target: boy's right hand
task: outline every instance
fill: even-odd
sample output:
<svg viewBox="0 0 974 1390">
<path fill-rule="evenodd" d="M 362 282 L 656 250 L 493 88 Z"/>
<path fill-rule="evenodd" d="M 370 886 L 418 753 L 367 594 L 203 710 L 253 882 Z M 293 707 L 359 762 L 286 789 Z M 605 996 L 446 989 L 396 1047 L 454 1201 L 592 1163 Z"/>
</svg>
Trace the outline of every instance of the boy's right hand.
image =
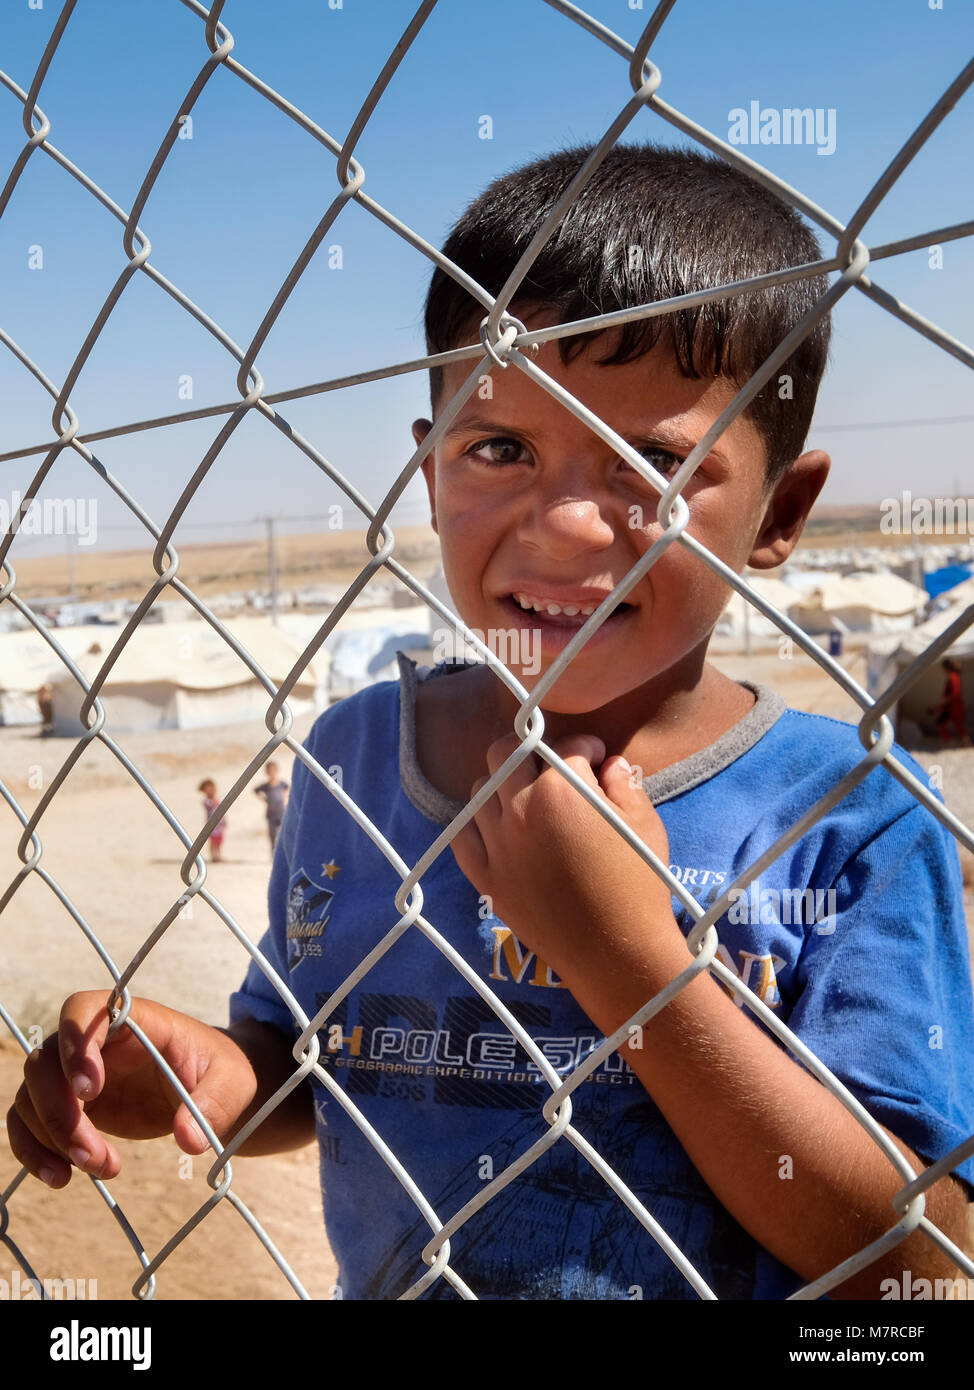
<svg viewBox="0 0 974 1390">
<path fill-rule="evenodd" d="M 124 1025 L 106 1042 L 109 1025 L 105 990 L 72 994 L 62 1007 L 58 1029 L 26 1058 L 23 1082 L 6 1119 L 12 1153 L 30 1172 L 55 1189 L 69 1183 L 73 1165 L 103 1180 L 116 1176 L 122 1166 L 117 1152 L 100 1131 L 130 1139 L 157 1137 L 171 1133 L 185 1153 L 202 1154 L 209 1145 L 190 1112 L 137 1037 Z M 245 1051 L 227 1033 L 150 1000 L 134 998 L 129 1016 L 161 1053 L 218 1137 L 233 1131 L 258 1092 L 257 1077 Z"/>
</svg>

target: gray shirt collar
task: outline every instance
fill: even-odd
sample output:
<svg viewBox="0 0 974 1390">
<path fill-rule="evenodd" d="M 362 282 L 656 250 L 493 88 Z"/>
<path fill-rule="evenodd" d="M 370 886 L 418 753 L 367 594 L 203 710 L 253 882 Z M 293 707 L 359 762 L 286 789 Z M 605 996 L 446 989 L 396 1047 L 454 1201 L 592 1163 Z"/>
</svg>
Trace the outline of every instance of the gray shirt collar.
<svg viewBox="0 0 974 1390">
<path fill-rule="evenodd" d="M 788 708 L 779 694 L 767 686 L 745 680 L 739 683 L 756 695 L 755 703 L 745 716 L 711 745 L 643 780 L 644 789 L 654 805 L 688 791 L 717 774 L 754 746 Z M 448 825 L 463 808 L 464 803 L 453 801 L 431 785 L 419 767 L 416 754 L 415 721 L 416 686 L 418 681 L 444 678 L 466 668 L 473 662 L 442 663 L 432 668 L 418 668 L 415 661 L 399 651 L 397 655 L 400 673 L 399 748 L 400 777 L 404 793 L 416 808 L 435 823 Z"/>
</svg>

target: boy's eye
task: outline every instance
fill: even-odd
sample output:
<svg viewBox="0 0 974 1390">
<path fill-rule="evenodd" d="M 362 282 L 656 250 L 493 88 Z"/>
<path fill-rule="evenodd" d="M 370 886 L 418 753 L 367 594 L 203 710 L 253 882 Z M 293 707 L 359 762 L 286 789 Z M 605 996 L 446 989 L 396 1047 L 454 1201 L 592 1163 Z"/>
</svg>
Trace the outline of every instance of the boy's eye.
<svg viewBox="0 0 974 1390">
<path fill-rule="evenodd" d="M 504 436 L 498 436 L 478 441 L 467 450 L 468 455 L 490 465 L 502 466 L 519 462 L 524 451 L 521 443 L 512 437 Z"/>
<path fill-rule="evenodd" d="M 638 452 L 664 477 L 670 476 L 676 472 L 684 460 L 656 445 L 647 445 L 638 448 Z M 619 462 L 621 470 L 636 475 L 637 470 L 621 458 Z"/>
</svg>

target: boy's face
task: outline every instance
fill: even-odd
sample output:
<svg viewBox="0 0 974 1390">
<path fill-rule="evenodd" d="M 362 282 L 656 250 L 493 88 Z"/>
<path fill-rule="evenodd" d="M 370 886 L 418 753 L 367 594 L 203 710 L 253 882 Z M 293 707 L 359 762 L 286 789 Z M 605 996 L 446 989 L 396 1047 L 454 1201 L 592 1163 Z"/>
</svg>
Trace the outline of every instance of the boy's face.
<svg viewBox="0 0 974 1390">
<path fill-rule="evenodd" d="M 445 577 L 458 610 L 470 628 L 509 632 L 506 663 L 529 691 L 586 619 L 584 613 L 550 614 L 547 607 L 591 607 L 607 596 L 659 536 L 656 491 L 593 432 L 513 364 L 489 377 L 492 400 L 474 393 L 423 466 L 435 529 L 440 537 Z M 726 584 L 675 542 L 571 662 L 543 703 L 545 709 L 566 713 L 593 711 L 653 680 L 658 694 L 686 685 L 687 674 L 699 670 L 711 632 L 731 593 Z M 723 434 L 683 491 L 691 513 L 687 531 L 734 569 L 780 565 L 790 552 L 829 469 L 824 453 L 805 454 L 773 489 L 766 486 L 766 447 L 750 418 L 739 416 Z M 563 365 L 555 342 L 542 345 L 536 363 L 669 477 L 736 393 L 728 379 L 685 379 L 661 342 L 651 353 L 626 365 L 602 366 L 594 359 L 606 350 L 601 338 L 571 363 Z M 462 383 L 471 368 L 463 363 L 445 367 L 441 408 Z M 421 443 L 431 422 L 415 421 L 413 435 Z M 514 594 L 543 607 L 524 607 Z"/>
</svg>

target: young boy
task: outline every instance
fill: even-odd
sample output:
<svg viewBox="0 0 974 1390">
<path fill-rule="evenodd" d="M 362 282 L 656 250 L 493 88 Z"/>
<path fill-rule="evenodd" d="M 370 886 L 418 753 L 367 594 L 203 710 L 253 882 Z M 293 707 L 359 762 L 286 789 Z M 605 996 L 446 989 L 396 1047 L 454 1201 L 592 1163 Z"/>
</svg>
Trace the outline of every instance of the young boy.
<svg viewBox="0 0 974 1390">
<path fill-rule="evenodd" d="M 266 806 L 266 815 L 271 853 L 273 857 L 283 818 L 289 793 L 289 784 L 281 778 L 277 762 L 270 761 L 265 766 L 268 781 L 254 789 L 256 794 L 264 799 Z"/>
<path fill-rule="evenodd" d="M 592 1144 L 719 1297 L 785 1297 L 897 1224 L 891 1200 L 904 1181 L 860 1124 L 706 971 L 572 1093 L 571 1134 L 562 1136 L 451 1236 L 448 1271 L 424 1296 L 502 1298 L 688 1298 L 700 1294 L 609 1187 L 579 1145 Z M 956 847 L 934 818 L 879 767 L 778 859 L 719 923 L 720 957 L 859 1097 L 918 1171 L 974 1130 L 971 985 Z M 788 710 L 769 689 L 724 678 L 704 658 L 728 591 L 695 556 L 673 544 L 577 656 L 544 700 L 545 741 L 612 806 L 705 907 L 864 755 L 854 727 Z M 562 1078 L 688 966 L 690 915 L 655 874 L 555 770 L 531 754 L 421 878 L 423 916 L 511 1012 Z M 469 398 L 423 466 L 450 591 L 468 626 L 540 641 L 540 670 L 510 641 L 509 667 L 530 691 L 581 624 L 660 535 L 653 486 L 517 366 L 507 366 Z M 321 1023 L 322 1065 L 398 1157 L 442 1223 L 549 1130 L 541 1111 L 550 1086 L 482 995 L 418 926 L 408 929 Z M 525 278 L 510 310 L 530 327 L 592 315 L 818 258 L 816 242 L 789 208 L 722 162 L 679 151 L 616 147 Z M 343 788 L 410 867 L 517 746 L 514 697 L 484 664 L 444 663 L 425 675 L 401 657 L 401 676 L 337 704 L 316 723 L 306 746 L 320 768 L 341 764 Z M 533 361 L 670 476 L 746 379 L 824 290 L 821 281 L 801 281 L 591 338 L 545 343 Z M 270 928 L 261 948 L 310 1019 L 396 923 L 399 872 L 299 759 L 270 886 Z M 75 1166 L 111 1178 L 120 1161 L 101 1133 L 172 1133 L 187 1152 L 203 1152 L 204 1140 L 124 1027 L 108 1046 L 103 992 L 69 999 L 57 1035 L 31 1056 L 9 1125 L 14 1152 L 31 1171 L 59 1188 Z M 801 453 L 827 351 L 827 328 L 820 325 L 714 447 L 686 488 L 690 533 L 736 570 L 779 566 L 792 551 L 829 468 L 823 453 Z M 245 1145 L 244 1153 L 296 1147 L 318 1131 L 326 1222 L 345 1298 L 397 1298 L 422 1277 L 431 1224 L 328 1088 L 300 1086 Z M 229 1135 L 294 1071 L 292 1012 L 255 965 L 233 1000 L 225 1032 L 141 999 L 131 1014 L 161 1048 L 219 1135 Z M 494 295 L 588 151 L 555 154 L 501 179 L 466 212 L 444 250 Z M 834 1295 L 878 1298 L 885 1278 L 951 1276 L 953 1266 L 924 1235 L 915 1233 Z M 476 341 L 483 309 L 438 270 L 426 306 L 431 352 Z M 926 1215 L 956 1243 L 963 1239 L 965 1188 L 950 1176 L 927 1192 Z M 471 369 L 470 361 L 432 373 L 433 416 L 439 416 Z"/>
</svg>

